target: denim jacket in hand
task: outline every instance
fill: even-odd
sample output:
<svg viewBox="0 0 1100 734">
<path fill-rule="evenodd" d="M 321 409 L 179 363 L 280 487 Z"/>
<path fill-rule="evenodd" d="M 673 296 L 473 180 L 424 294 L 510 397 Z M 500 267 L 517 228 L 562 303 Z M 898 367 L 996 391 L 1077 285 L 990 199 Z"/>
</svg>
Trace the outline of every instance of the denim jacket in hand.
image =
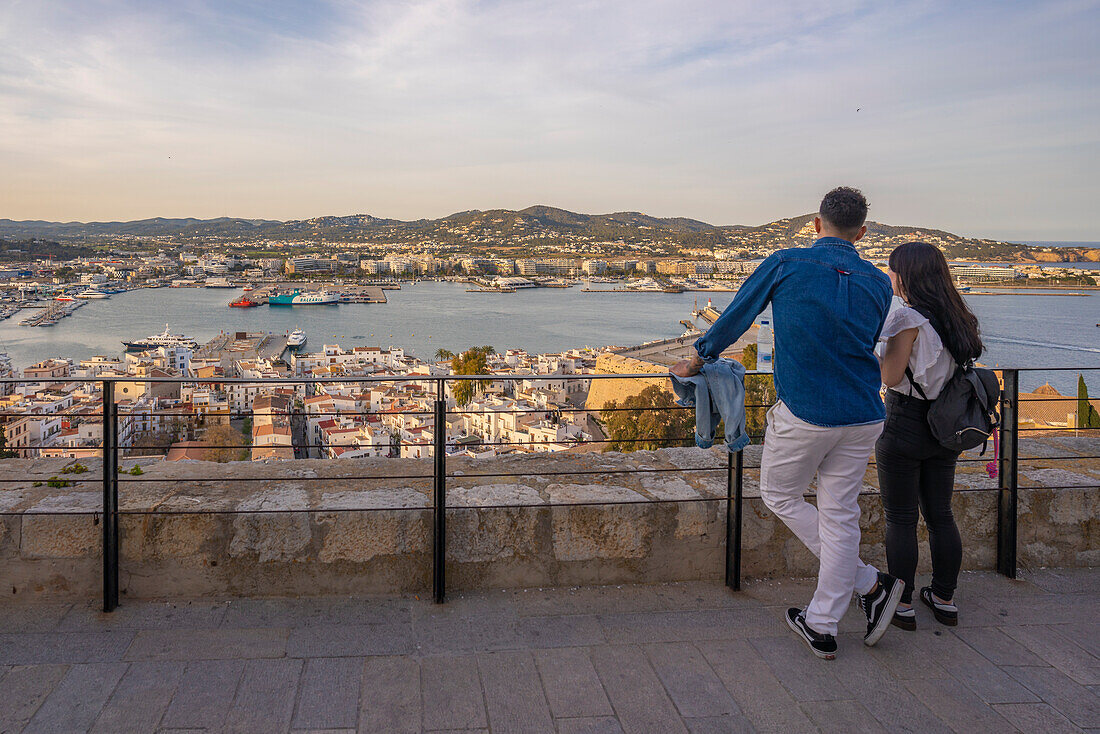
<svg viewBox="0 0 1100 734">
<path fill-rule="evenodd" d="M 745 395 L 744 384 L 745 368 L 738 362 L 727 359 L 721 359 L 704 365 L 698 374 L 684 379 L 672 374 L 672 383 L 678 406 L 696 407 L 696 423 L 695 442 L 701 448 L 710 448 L 713 444 L 718 423 L 724 420 L 726 445 L 730 453 L 737 452 L 750 442 L 745 423 Z"/>
<path fill-rule="evenodd" d="M 774 325 L 774 380 L 779 399 L 801 420 L 823 427 L 860 425 L 884 421 L 885 411 L 879 392 L 881 382 L 879 363 L 873 353 L 893 296 L 889 278 L 873 264 L 861 258 L 852 243 L 832 236 L 818 239 L 813 246 L 779 250 L 766 258 L 741 286 L 731 304 L 694 345 L 704 362 L 712 362 L 744 333 L 770 302 Z"/>
</svg>

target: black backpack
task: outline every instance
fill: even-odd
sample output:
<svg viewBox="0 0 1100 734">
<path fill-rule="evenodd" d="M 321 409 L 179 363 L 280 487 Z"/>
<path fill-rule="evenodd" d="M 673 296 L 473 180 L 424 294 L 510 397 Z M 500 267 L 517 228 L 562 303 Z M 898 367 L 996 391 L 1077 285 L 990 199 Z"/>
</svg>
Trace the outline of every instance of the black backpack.
<svg viewBox="0 0 1100 734">
<path fill-rule="evenodd" d="M 932 434 L 941 445 L 948 449 L 959 452 L 982 446 L 981 455 L 985 453 L 987 442 L 999 425 L 998 403 L 1000 398 L 1000 388 L 996 374 L 991 370 L 974 366 L 973 360 L 960 361 L 952 354 L 957 366 L 955 372 L 947 381 L 936 399 L 932 400 L 926 417 Z M 914 308 L 922 315 L 928 318 L 933 328 L 941 338 L 943 333 L 933 315 L 923 308 Z M 928 400 L 907 364 L 905 373 L 912 387 L 917 390 L 921 398 Z"/>
</svg>

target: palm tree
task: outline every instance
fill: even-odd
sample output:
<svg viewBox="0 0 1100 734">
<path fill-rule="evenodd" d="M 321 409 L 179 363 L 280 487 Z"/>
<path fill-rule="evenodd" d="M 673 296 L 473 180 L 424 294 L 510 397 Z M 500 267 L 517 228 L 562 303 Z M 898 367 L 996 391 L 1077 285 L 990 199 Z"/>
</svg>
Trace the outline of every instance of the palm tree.
<svg viewBox="0 0 1100 734">
<path fill-rule="evenodd" d="M 441 361 L 453 359 L 455 357 L 454 353 L 444 348 L 439 348 L 435 353 L 436 361 Z"/>
<path fill-rule="evenodd" d="M 455 375 L 475 375 L 488 373 L 487 355 L 493 352 L 492 347 L 474 347 L 458 356 L 454 356 L 451 361 L 451 368 Z M 490 382 L 486 380 L 462 380 L 455 383 L 452 391 L 458 405 L 465 406 L 470 402 L 476 393 L 488 386 Z"/>
</svg>

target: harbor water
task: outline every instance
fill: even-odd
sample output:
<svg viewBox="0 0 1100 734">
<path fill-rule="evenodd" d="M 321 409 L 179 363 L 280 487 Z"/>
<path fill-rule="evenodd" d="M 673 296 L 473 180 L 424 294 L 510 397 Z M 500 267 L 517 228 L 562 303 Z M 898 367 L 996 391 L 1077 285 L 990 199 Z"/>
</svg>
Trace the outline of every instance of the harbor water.
<svg viewBox="0 0 1100 734">
<path fill-rule="evenodd" d="M 301 327 L 307 337 L 306 351 L 319 350 L 324 344 L 398 346 L 421 358 L 431 359 L 439 348 L 456 352 L 474 345 L 490 345 L 501 351 L 514 346 L 533 352 L 554 352 L 581 346 L 628 345 L 679 336 L 697 301 L 701 308 L 710 298 L 719 310 L 731 302 L 734 293 L 582 292 L 581 287 L 524 289 L 511 293 L 469 293 L 464 283 L 426 281 L 386 291 L 388 303 L 230 309 L 227 304 L 241 295 L 238 290 L 187 288 L 140 289 L 93 301 L 50 328 L 19 326 L 27 310 L 0 322 L 0 345 L 19 369 L 51 356 L 82 359 L 97 355 L 118 355 L 123 342 L 161 332 L 167 322 L 172 332 L 187 335 L 203 343 L 221 332 L 258 331 L 285 334 Z M 980 320 L 987 349 L 982 362 L 992 366 L 1031 367 L 1100 366 L 1100 291 L 1085 291 L 1083 296 L 1013 292 L 966 297 Z M 1047 381 L 1065 394 L 1076 391 L 1076 376 L 1068 373 L 1023 374 L 1022 387 L 1029 390 Z M 1085 374 L 1093 394 L 1100 394 L 1100 371 Z"/>
</svg>

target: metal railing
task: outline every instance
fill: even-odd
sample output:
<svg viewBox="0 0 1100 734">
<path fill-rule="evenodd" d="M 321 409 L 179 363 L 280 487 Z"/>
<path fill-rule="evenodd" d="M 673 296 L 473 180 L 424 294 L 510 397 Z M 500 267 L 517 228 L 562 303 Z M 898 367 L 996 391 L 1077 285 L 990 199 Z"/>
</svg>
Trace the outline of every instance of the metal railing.
<svg viewBox="0 0 1100 734">
<path fill-rule="evenodd" d="M 113 611 L 119 604 L 119 522 L 121 515 L 224 514 L 266 514 L 286 512 L 325 512 L 432 511 L 432 593 L 437 604 L 446 600 L 446 540 L 448 511 L 501 509 L 519 507 L 566 507 L 693 502 L 725 502 L 725 584 L 733 590 L 741 589 L 744 482 L 745 469 L 759 469 L 759 465 L 746 467 L 743 451 L 728 453 L 725 466 L 705 466 L 688 469 L 648 468 L 592 471 L 464 473 L 461 478 L 654 473 L 678 471 L 725 473 L 725 495 L 717 497 L 663 498 L 638 500 L 554 502 L 544 505 L 499 504 L 464 507 L 447 506 L 447 479 L 459 476 L 447 472 L 447 416 L 472 413 L 464 410 L 448 410 L 448 386 L 465 381 L 520 382 L 559 382 L 566 380 L 663 380 L 668 374 L 635 374 L 512 375 L 418 375 L 347 377 L 254 379 L 240 378 L 142 378 L 138 377 L 3 379 L 0 384 L 96 382 L 102 391 L 101 412 L 35 414 L 19 412 L 1 412 L 0 417 L 58 417 L 103 418 L 102 477 L 96 479 L 65 475 L 66 486 L 91 482 L 102 482 L 102 511 L 34 512 L 8 511 L 1 514 L 91 514 L 102 517 L 102 571 L 104 611 Z M 312 416 L 364 416 L 394 414 L 432 416 L 433 440 L 416 444 L 432 447 L 432 474 L 341 476 L 342 480 L 432 479 L 431 507 L 377 507 L 326 509 L 267 509 L 121 510 L 119 504 L 119 459 L 124 447 L 120 446 L 117 386 L 121 383 L 220 385 L 264 385 L 273 388 L 290 385 L 342 386 L 399 382 L 434 385 L 433 393 L 417 399 L 431 398 L 431 410 L 391 411 L 336 411 Z M 1089 371 L 1100 367 L 999 369 L 1003 380 L 997 488 L 956 488 L 957 492 L 997 492 L 996 566 L 999 573 L 1015 579 L 1017 570 L 1019 467 L 1019 437 L 1022 430 L 1093 431 L 1100 439 L 1100 428 L 1020 429 L 1020 372 Z M 480 412 L 501 414 L 562 413 L 577 412 L 594 413 L 645 408 L 552 408 Z M 686 445 L 693 437 L 644 437 L 637 442 Z M 164 411 L 140 414 L 144 416 L 196 417 L 195 413 Z M 124 483 L 188 481 L 175 478 L 127 478 Z M 1099 456 L 1025 457 L 1050 461 L 1093 459 Z M 534 446 L 534 442 L 484 442 L 482 446 Z M 1100 484 L 1047 487 L 1051 489 L 1100 489 Z M 292 448 L 323 448 L 334 444 L 292 443 Z M 614 438 L 571 441 L 576 444 L 616 442 Z M 26 478 L 4 477 L 0 484 L 27 482 Z M 269 477 L 234 477 L 233 482 L 257 481 Z M 239 449 L 248 447 L 203 445 L 204 449 Z M 747 410 L 763 410 L 770 405 L 748 403 Z M 961 463 L 986 462 L 985 458 L 960 458 Z M 295 481 L 328 479 L 328 477 L 295 477 Z M 747 377 L 763 377 L 771 374 L 749 371 Z M 172 445 L 142 447 L 169 450 Z M 694 410 L 675 406 L 663 410 Z M 252 412 L 230 411 L 242 417 Z M 763 434 L 749 434 L 757 442 Z M 1067 396 L 1051 400 L 1078 400 Z"/>
</svg>

